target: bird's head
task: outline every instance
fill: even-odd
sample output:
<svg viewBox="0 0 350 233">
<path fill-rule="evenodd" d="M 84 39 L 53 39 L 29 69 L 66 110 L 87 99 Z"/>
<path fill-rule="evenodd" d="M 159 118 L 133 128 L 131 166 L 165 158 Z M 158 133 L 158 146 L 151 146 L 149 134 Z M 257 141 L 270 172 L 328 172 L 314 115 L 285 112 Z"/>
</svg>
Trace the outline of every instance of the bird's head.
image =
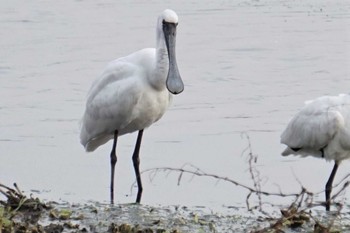
<svg viewBox="0 0 350 233">
<path fill-rule="evenodd" d="M 169 91 L 173 94 L 177 94 L 181 93 L 184 89 L 184 85 L 182 80 L 177 66 L 175 49 L 176 45 L 176 33 L 178 22 L 178 17 L 176 13 L 172 10 L 166 8 L 160 16 L 158 22 L 162 25 L 158 25 L 162 28 L 162 33 L 163 33 L 166 46 L 169 60 L 169 67 L 168 74 L 166 82 L 166 86 Z"/>
</svg>

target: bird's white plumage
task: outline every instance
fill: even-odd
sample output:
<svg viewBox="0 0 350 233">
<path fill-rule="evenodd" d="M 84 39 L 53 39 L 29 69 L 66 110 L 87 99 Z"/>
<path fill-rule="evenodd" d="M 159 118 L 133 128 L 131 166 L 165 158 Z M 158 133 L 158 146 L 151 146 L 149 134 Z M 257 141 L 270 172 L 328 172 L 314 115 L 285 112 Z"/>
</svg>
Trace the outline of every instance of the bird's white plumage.
<svg viewBox="0 0 350 233">
<path fill-rule="evenodd" d="M 146 128 L 156 121 L 161 118 L 171 101 L 172 96 L 165 85 L 169 69 L 169 61 L 167 49 L 162 28 L 162 21 L 176 24 L 178 19 L 176 13 L 171 10 L 166 10 L 158 17 L 157 30 L 157 44 L 156 48 L 150 48 L 141 50 L 122 58 L 117 59 L 109 63 L 98 79 L 93 83 L 87 97 L 86 109 L 82 121 L 80 139 L 82 144 L 87 151 L 92 151 L 112 138 L 116 129 L 119 135 L 129 133 Z"/>
<path fill-rule="evenodd" d="M 178 17 L 176 13 L 173 10 L 167 9 L 163 11 L 161 15 L 158 19 L 160 19 L 170 23 L 178 23 Z"/>
<path fill-rule="evenodd" d="M 311 155 L 317 157 L 323 157 L 328 160 L 334 160 L 339 162 L 344 159 L 350 158 L 350 95 L 343 94 L 338 96 L 326 96 L 320 97 L 312 101 L 308 101 L 302 110 L 294 116 L 281 136 L 281 143 L 285 144 L 289 147 L 281 154 L 284 155 L 294 154 L 304 156 Z"/>
</svg>

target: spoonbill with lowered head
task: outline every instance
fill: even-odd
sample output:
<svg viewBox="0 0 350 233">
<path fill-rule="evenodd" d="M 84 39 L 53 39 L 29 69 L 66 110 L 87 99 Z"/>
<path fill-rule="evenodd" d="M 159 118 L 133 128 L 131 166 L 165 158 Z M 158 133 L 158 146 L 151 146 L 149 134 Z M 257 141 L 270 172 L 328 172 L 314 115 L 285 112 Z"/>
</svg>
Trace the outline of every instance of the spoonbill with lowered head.
<svg viewBox="0 0 350 233">
<path fill-rule="evenodd" d="M 88 93 L 85 112 L 83 117 L 80 137 L 81 143 L 89 153 L 113 138 L 113 145 L 110 156 L 111 170 L 110 197 L 113 204 L 114 200 L 114 175 L 115 165 L 117 161 L 116 150 L 118 136 L 138 131 L 137 139 L 132 158 L 138 187 L 136 202 L 140 203 L 143 189 L 141 179 L 139 167 L 139 154 L 143 130 L 161 118 L 170 104 L 172 98 L 172 94 L 179 94 L 185 89 L 177 66 L 175 50 L 176 38 L 176 31 L 178 23 L 178 16 L 174 11 L 167 9 L 161 13 L 158 18 L 156 30 L 156 48 L 148 48 L 140 50 L 125 57 L 120 58 L 110 62 L 97 80 L 92 85 Z"/>
<path fill-rule="evenodd" d="M 332 187 L 333 181 L 339 165 L 341 161 L 350 157 L 350 95 L 341 94 L 337 96 L 323 96 L 311 101 L 306 102 L 306 106 L 298 113 L 294 116 L 281 136 L 281 143 L 285 144 L 288 146 L 281 154 L 285 156 L 291 154 L 306 156 L 310 155 L 316 157 L 335 161 L 335 163 L 330 176 L 326 184 L 325 189 L 326 203 L 325 201 L 326 210 L 329 211 L 330 207 Z"/>
</svg>

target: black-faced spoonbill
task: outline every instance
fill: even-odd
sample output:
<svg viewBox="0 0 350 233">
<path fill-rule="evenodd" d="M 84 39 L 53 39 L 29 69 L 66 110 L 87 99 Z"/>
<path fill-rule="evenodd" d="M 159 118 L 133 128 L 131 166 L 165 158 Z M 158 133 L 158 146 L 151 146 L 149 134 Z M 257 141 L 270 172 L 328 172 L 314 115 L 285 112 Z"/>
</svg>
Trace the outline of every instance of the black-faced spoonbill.
<svg viewBox="0 0 350 233">
<path fill-rule="evenodd" d="M 350 157 L 350 95 L 343 94 L 338 96 L 323 96 L 311 101 L 306 102 L 306 106 L 298 113 L 294 116 L 281 136 L 281 143 L 285 144 L 288 146 L 281 154 L 285 156 L 291 154 L 306 156 L 310 155 L 316 157 L 335 161 L 335 163 L 330 176 L 326 184 L 325 189 L 326 203 L 325 201 L 326 210 L 330 211 L 330 204 L 333 181 L 339 165 L 341 161 Z"/>
<path fill-rule="evenodd" d="M 141 179 L 139 167 L 139 152 L 144 128 L 145 129 L 161 118 L 170 104 L 172 98 L 172 94 L 180 94 L 185 88 L 178 70 L 175 53 L 176 35 L 176 30 L 178 23 L 178 16 L 174 11 L 167 9 L 161 13 L 158 18 L 156 30 L 156 48 L 148 48 L 140 50 L 125 57 L 120 58 L 110 62 L 97 80 L 92 85 L 87 97 L 86 109 L 83 117 L 80 137 L 81 143 L 89 153 L 110 140 L 114 139 L 112 150 L 110 155 L 111 163 L 111 174 L 110 193 L 111 203 L 114 203 L 114 175 L 115 165 L 117 161 L 116 148 L 118 136 L 138 131 L 137 140 L 132 158 L 138 187 L 136 202 L 140 203 L 143 189 Z"/>
</svg>

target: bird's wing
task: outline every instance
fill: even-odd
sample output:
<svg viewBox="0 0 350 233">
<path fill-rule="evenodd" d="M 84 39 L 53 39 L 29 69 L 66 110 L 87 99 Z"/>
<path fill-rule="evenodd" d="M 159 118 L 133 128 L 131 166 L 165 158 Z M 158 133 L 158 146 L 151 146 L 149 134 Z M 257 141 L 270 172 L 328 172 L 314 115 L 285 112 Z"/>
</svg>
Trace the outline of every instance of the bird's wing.
<svg viewBox="0 0 350 233">
<path fill-rule="evenodd" d="M 133 110 L 134 107 L 138 102 L 143 94 L 140 86 L 141 84 L 137 81 L 137 77 L 139 70 L 132 64 L 118 61 L 120 62 L 111 63 L 103 73 L 100 78 L 95 81 L 88 95 L 85 112 L 82 121 L 81 136 L 80 134 L 81 142 L 85 147 L 91 140 L 99 140 L 101 137 L 105 143 L 113 134 L 113 130 L 121 128 L 128 124 L 134 119 Z"/>
<path fill-rule="evenodd" d="M 334 99 L 326 98 L 320 98 L 307 104 L 290 122 L 281 136 L 281 143 L 286 144 L 290 148 L 312 150 L 318 151 L 327 145 L 329 142 L 335 135 L 339 129 L 344 124 L 344 120 L 340 110 L 340 105 Z"/>
<path fill-rule="evenodd" d="M 152 62 L 155 58 L 154 59 L 155 53 L 155 49 L 151 48 L 146 48 L 133 53 L 127 56 L 116 59 L 110 62 L 99 77 L 94 81 L 88 93 L 87 99 L 87 103 L 91 102 L 95 97 L 98 94 L 107 86 L 112 83 L 121 81 L 125 79 L 129 80 L 139 72 L 142 72 L 142 66 L 153 66 Z"/>
<path fill-rule="evenodd" d="M 110 62 L 104 70 L 102 74 L 93 82 L 87 96 L 87 103 L 91 102 L 95 97 L 95 96 L 101 92 L 104 88 L 112 83 L 125 79 L 131 76 L 132 76 L 135 71 L 135 68 L 133 64 L 128 62 L 125 58 L 120 58 Z"/>
</svg>

